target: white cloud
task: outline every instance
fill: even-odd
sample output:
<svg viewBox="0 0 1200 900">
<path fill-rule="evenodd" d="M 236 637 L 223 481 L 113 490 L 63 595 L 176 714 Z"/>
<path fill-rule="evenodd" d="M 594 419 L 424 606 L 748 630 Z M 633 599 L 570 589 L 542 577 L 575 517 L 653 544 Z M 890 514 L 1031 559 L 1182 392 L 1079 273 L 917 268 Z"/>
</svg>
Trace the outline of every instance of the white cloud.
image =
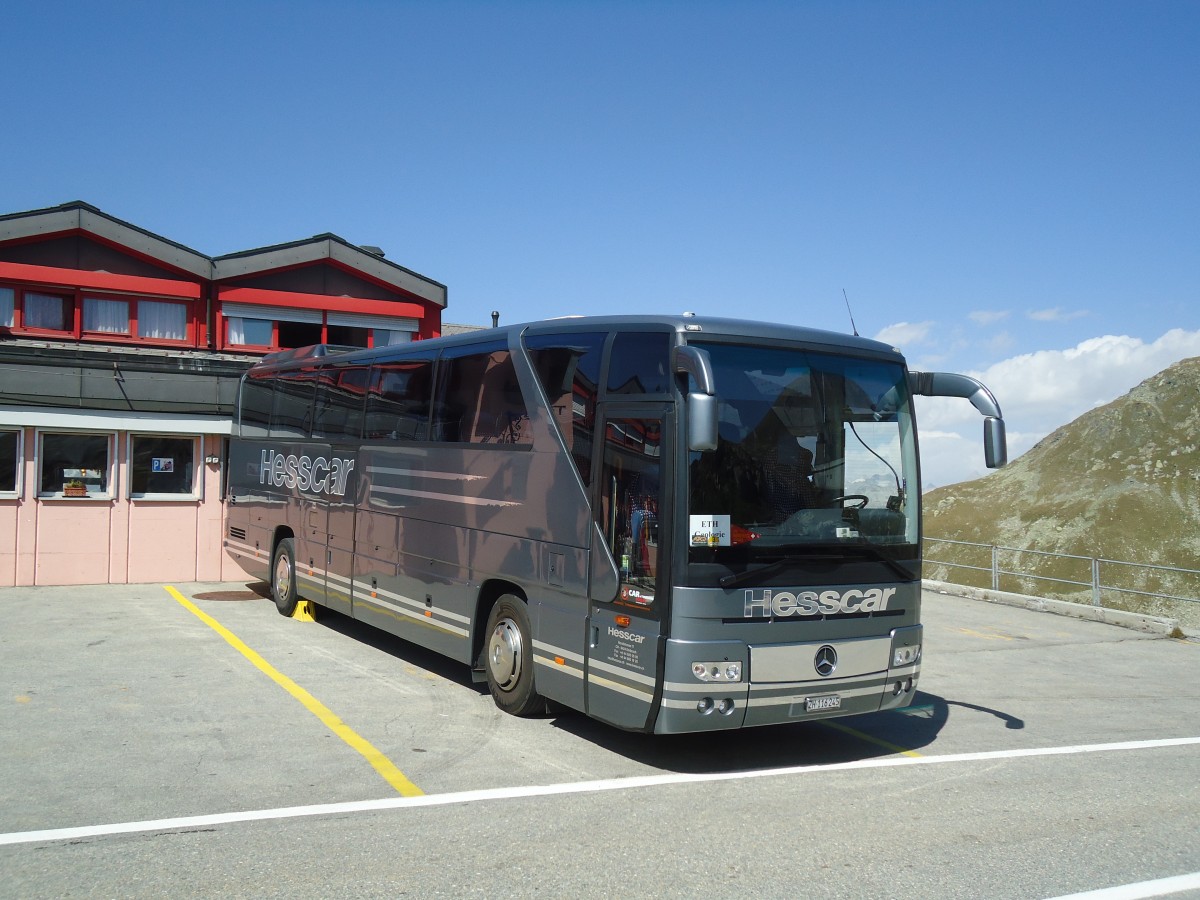
<svg viewBox="0 0 1200 900">
<path fill-rule="evenodd" d="M 1031 320 L 1043 322 L 1067 322 L 1084 317 L 1088 316 L 1089 312 L 1085 310 L 1065 311 L 1060 307 L 1031 311 L 1026 314 Z"/>
<path fill-rule="evenodd" d="M 976 310 L 969 313 L 968 318 L 977 324 L 983 326 L 992 325 L 1005 319 L 1010 315 L 1009 311 Z"/>
<path fill-rule="evenodd" d="M 903 349 L 925 343 L 935 322 L 927 321 L 918 323 L 901 322 L 885 327 L 875 336 L 875 340 Z"/>
<path fill-rule="evenodd" d="M 1134 337 L 1109 335 L 1086 340 L 1071 348 L 1018 355 L 995 364 L 980 372 L 969 372 L 993 391 L 1003 411 L 1008 430 L 1010 460 L 1023 453 L 1048 434 L 1091 409 L 1115 400 L 1144 380 L 1185 357 L 1200 356 L 1200 331 L 1173 329 L 1149 344 Z M 938 398 L 917 398 L 917 408 L 923 444 L 922 463 L 926 488 L 970 479 L 986 473 L 982 460 L 981 419 L 967 401 Z M 945 439 L 947 431 L 967 439 L 966 454 L 962 443 Z"/>
</svg>

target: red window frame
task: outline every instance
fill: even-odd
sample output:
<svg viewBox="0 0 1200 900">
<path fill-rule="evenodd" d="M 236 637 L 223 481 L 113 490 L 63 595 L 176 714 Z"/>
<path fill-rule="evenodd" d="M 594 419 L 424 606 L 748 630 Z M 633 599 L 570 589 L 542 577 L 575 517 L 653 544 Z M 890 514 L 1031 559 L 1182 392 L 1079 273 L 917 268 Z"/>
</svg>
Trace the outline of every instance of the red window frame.
<svg viewBox="0 0 1200 900">
<path fill-rule="evenodd" d="M 0 286 L 14 290 L 13 323 L 7 330 L 14 335 L 41 336 L 72 339 L 83 342 L 95 342 L 172 347 L 196 347 L 198 326 L 195 314 L 195 300 L 172 297 L 87 290 L 44 285 L 3 282 Z M 184 307 L 185 325 L 185 337 L 181 339 L 144 337 L 139 334 L 139 319 L 140 305 L 143 301 L 177 305 Z M 128 312 L 128 331 L 122 332 L 88 331 L 83 328 L 85 299 L 112 300 L 126 303 Z M 58 297 L 64 301 L 64 318 L 68 328 L 62 330 L 31 327 L 26 324 L 26 297 L 31 294 Z"/>
<path fill-rule="evenodd" d="M 78 336 L 79 314 L 77 299 L 74 291 L 65 291 L 49 287 L 16 285 L 12 332 L 39 336 L 43 335 L 58 336 Z M 29 294 L 61 298 L 64 304 L 64 323 L 68 324 L 68 328 L 60 330 L 30 326 L 26 325 L 26 299 Z"/>
</svg>

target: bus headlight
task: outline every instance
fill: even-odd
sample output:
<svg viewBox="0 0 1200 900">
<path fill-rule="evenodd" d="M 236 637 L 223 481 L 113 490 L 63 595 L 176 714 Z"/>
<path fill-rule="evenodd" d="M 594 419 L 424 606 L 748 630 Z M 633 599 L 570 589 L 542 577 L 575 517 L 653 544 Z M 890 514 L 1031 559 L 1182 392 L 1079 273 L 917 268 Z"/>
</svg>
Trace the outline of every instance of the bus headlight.
<svg viewBox="0 0 1200 900">
<path fill-rule="evenodd" d="M 893 667 L 895 668 L 912 665 L 919 661 L 921 656 L 921 645 L 898 647 L 894 649 L 893 658 Z"/>
<path fill-rule="evenodd" d="M 698 661 L 692 663 L 692 672 L 697 679 L 703 682 L 738 683 L 742 678 L 742 663 L 738 661 L 706 662 Z"/>
</svg>

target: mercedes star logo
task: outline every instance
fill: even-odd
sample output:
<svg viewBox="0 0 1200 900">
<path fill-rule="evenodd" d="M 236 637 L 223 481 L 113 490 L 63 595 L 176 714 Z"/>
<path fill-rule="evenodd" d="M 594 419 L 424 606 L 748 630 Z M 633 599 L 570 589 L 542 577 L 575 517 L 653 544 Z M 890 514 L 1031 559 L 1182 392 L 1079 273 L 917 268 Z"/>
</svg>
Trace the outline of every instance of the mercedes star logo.
<svg viewBox="0 0 1200 900">
<path fill-rule="evenodd" d="M 814 667 L 818 674 L 823 677 L 827 677 L 833 673 L 836 669 L 838 660 L 837 653 L 834 647 L 830 645 L 824 645 L 818 649 L 814 658 Z"/>
</svg>

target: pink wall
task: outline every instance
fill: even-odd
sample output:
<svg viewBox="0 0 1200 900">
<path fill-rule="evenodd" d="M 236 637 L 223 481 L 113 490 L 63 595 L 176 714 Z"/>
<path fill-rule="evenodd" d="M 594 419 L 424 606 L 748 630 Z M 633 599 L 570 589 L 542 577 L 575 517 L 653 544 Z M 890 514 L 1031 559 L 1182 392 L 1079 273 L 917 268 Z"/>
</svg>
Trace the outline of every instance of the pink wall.
<svg viewBox="0 0 1200 900">
<path fill-rule="evenodd" d="M 38 499 L 35 461 L 36 431 L 29 427 L 25 429 L 23 486 L 20 499 L 0 499 L 0 586 L 248 580 L 248 574 L 222 550 L 223 506 L 221 499 L 221 464 L 199 463 L 204 499 L 175 501 L 131 500 L 124 497 L 128 474 L 126 433 L 118 433 L 115 446 L 117 495 L 109 500 Z M 222 455 L 222 437 L 209 434 L 201 439 L 201 457 Z"/>
</svg>

